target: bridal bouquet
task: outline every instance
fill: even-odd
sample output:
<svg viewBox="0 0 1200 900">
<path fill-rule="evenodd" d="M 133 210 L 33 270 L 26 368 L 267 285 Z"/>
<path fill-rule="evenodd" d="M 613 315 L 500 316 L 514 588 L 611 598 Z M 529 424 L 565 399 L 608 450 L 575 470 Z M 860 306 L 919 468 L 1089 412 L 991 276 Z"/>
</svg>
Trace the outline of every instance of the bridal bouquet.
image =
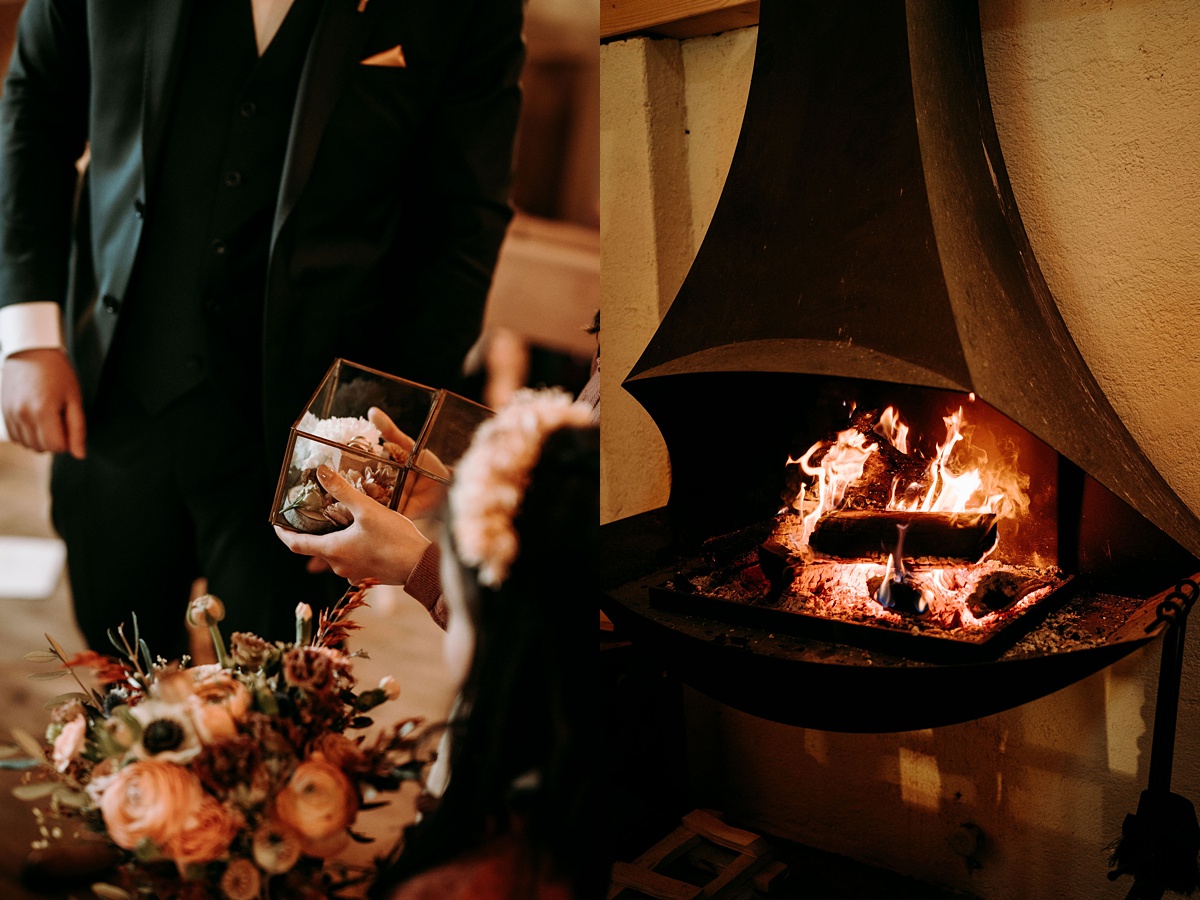
<svg viewBox="0 0 1200 900">
<path fill-rule="evenodd" d="M 124 852 L 118 884 L 95 884 L 94 893 L 115 900 L 139 897 L 211 898 L 339 897 L 371 881 L 383 859 L 370 866 L 350 866 L 335 859 L 351 840 L 369 840 L 353 831 L 358 812 L 385 804 L 377 798 L 420 774 L 414 718 L 368 735 L 370 711 L 399 694 L 390 676 L 373 689 L 357 690 L 345 638 L 357 627 L 349 615 L 363 605 L 369 583 L 353 588 L 315 623 L 306 603 L 298 606 L 296 640 L 272 643 L 250 633 L 234 633 L 227 650 L 217 624 L 225 615 L 219 600 L 208 595 L 193 602 L 187 618 L 211 631 L 219 662 L 194 666 L 155 658 L 136 632 L 110 635 L 120 654 L 106 657 L 92 651 L 70 656 L 48 635 L 49 649 L 28 655 L 74 677 L 80 689 L 54 698 L 46 746 L 28 734 L 13 733 L 20 746 L 38 762 L 14 792 L 20 798 L 43 803 L 35 812 L 46 838 L 61 834 L 61 826 L 46 827 L 54 818 L 77 817 Z"/>
</svg>

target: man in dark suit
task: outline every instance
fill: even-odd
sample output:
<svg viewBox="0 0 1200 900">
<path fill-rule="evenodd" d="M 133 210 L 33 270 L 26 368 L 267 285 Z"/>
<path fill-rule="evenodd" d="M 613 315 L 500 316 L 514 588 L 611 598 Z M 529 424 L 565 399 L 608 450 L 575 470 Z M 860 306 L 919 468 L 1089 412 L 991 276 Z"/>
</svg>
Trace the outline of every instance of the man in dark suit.
<svg viewBox="0 0 1200 900">
<path fill-rule="evenodd" d="M 520 0 L 27 0 L 0 110 L 0 339 L 4 417 L 12 440 L 57 454 L 52 475 L 53 521 L 65 540 L 77 616 L 89 644 L 103 651 L 105 630 L 136 614 L 154 653 L 170 656 L 184 650 L 183 599 L 194 577 L 203 576 L 230 611 L 225 629 L 285 637 L 297 602 L 320 600 L 313 577 L 275 538 L 266 520 L 288 430 L 334 357 L 340 356 L 434 386 L 452 386 L 479 330 L 487 288 L 510 213 L 507 202 L 522 50 Z M 87 148 L 90 158 L 79 181 L 76 163 Z"/>
</svg>

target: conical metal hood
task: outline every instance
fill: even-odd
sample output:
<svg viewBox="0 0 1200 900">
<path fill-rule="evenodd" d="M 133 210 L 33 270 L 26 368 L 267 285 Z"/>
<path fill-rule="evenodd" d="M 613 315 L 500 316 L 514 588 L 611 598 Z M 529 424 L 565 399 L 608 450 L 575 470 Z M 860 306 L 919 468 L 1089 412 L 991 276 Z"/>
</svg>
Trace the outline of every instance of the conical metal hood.
<svg viewBox="0 0 1200 900">
<path fill-rule="evenodd" d="M 1005 169 L 988 96 L 977 10 L 972 3 L 909 1 L 867 4 L 762 0 L 756 59 L 742 130 L 721 198 L 695 262 L 668 313 L 625 384 L 638 399 L 660 397 L 664 379 L 700 373 L 771 372 L 843 376 L 973 393 L 1072 461 L 1193 555 L 1200 558 L 1200 522 L 1155 470 L 1108 402 L 1065 327 L 1028 242 Z"/>
</svg>

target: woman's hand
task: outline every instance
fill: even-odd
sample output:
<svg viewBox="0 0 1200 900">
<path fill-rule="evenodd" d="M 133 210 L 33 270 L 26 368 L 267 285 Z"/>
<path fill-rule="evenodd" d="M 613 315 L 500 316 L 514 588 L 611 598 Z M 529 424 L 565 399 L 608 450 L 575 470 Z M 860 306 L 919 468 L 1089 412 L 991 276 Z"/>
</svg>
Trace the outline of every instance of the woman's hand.
<svg viewBox="0 0 1200 900">
<path fill-rule="evenodd" d="M 431 543 L 408 518 L 387 508 L 354 488 L 332 468 L 323 465 L 317 468 L 317 477 L 326 491 L 352 514 L 353 522 L 344 529 L 323 535 L 302 534 L 275 527 L 277 535 L 293 552 L 323 560 L 336 574 L 355 583 L 369 577 L 386 584 L 403 585 L 416 564 Z"/>
</svg>

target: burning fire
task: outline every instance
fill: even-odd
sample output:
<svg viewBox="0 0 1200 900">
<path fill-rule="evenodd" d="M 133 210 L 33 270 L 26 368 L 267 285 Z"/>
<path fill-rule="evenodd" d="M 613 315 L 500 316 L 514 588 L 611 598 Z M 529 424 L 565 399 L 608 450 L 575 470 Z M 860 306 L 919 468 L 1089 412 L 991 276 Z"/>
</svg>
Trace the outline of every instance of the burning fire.
<svg viewBox="0 0 1200 900">
<path fill-rule="evenodd" d="M 1015 453 L 989 463 L 987 454 L 970 441 L 971 430 L 961 407 L 943 419 L 947 437 L 915 478 L 899 474 L 892 479 L 889 498 L 883 509 L 899 511 L 967 513 L 993 513 L 1002 518 L 1014 519 L 1027 512 L 1029 501 L 1026 489 L 1030 480 L 1017 469 Z M 835 442 L 817 441 L 798 459 L 788 458 L 787 465 L 798 465 L 805 474 L 815 479 L 812 489 L 804 484 L 789 506 L 803 515 L 804 528 L 796 543 L 805 547 L 820 517 L 844 506 L 848 491 L 861 482 L 869 459 L 880 452 L 880 441 L 869 442 L 868 434 L 854 427 L 838 432 Z M 909 426 L 903 423 L 896 408 L 888 406 L 870 431 L 884 440 L 903 456 L 915 460 L 922 455 L 908 446 Z"/>
<path fill-rule="evenodd" d="M 897 524 L 894 545 L 886 566 L 873 563 L 836 563 L 819 560 L 809 541 L 823 516 L 842 510 L 883 510 L 914 514 L 987 514 L 1014 521 L 1029 511 L 1028 477 L 1017 469 L 1015 450 L 991 460 L 983 449 L 972 442 L 973 427 L 967 424 L 962 407 L 944 417 L 945 438 L 928 457 L 910 443 L 910 428 L 891 405 L 875 420 L 873 413 L 856 417 L 855 426 L 839 432 L 833 441 L 817 441 L 798 459 L 787 459 L 813 481 L 802 484 L 784 511 L 792 521 L 780 534 L 814 569 L 823 583 L 838 582 L 875 608 L 875 614 L 891 618 L 901 612 L 926 616 L 955 626 L 976 624 L 988 612 L 968 610 L 964 597 L 994 563 L 986 563 L 994 544 L 977 563 L 939 568 L 905 566 L 904 540 L 909 524 Z"/>
</svg>

